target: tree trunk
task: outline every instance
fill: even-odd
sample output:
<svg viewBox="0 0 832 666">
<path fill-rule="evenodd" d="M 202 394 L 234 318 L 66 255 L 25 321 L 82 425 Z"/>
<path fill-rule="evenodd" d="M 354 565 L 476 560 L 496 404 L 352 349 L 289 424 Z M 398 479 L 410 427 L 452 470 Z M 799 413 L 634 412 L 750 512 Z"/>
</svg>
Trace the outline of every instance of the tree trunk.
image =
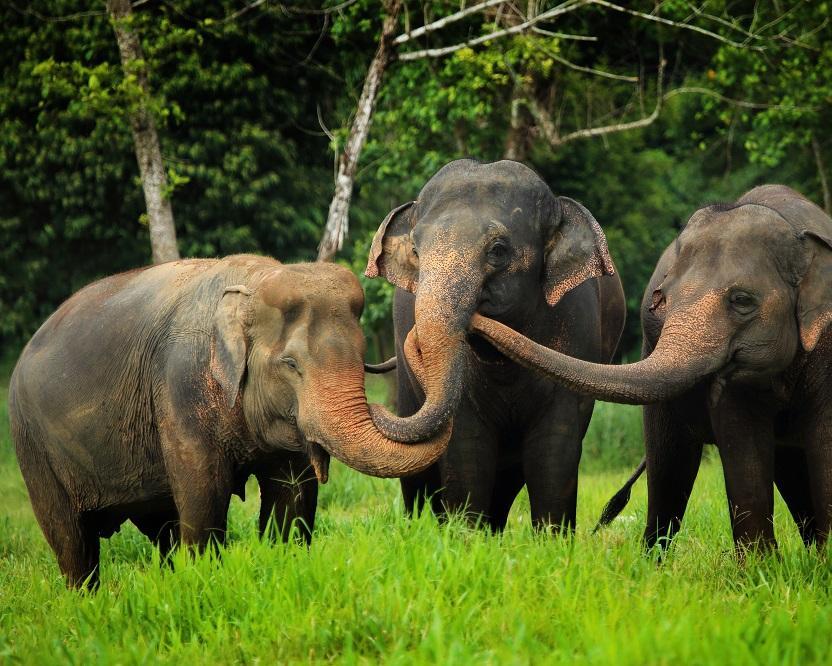
<svg viewBox="0 0 832 666">
<path fill-rule="evenodd" d="M 401 0 L 388 0 L 379 45 L 369 67 L 345 148 L 339 158 L 334 195 L 330 205 L 325 230 L 318 249 L 318 261 L 330 261 L 342 246 L 348 230 L 348 217 L 355 175 L 359 158 L 367 137 L 378 92 L 385 69 L 391 60 L 395 49 L 393 42 L 396 33 L 397 21 L 401 8 Z"/>
<path fill-rule="evenodd" d="M 131 25 L 132 11 L 130 0 L 106 0 L 106 6 L 113 24 L 125 76 L 134 75 L 142 94 L 134 108 L 130 108 L 130 120 L 136 155 L 143 187 L 148 218 L 153 262 L 158 263 L 179 259 L 172 209 L 169 199 L 164 195 L 168 185 L 161 154 L 156 125 L 146 103 L 150 96 L 147 68 L 138 36 Z"/>
<path fill-rule="evenodd" d="M 827 180 L 824 163 L 822 157 L 821 147 L 814 132 L 811 134 L 811 144 L 821 186 L 823 195 L 824 209 L 827 214 L 832 214 L 832 194 Z"/>
</svg>

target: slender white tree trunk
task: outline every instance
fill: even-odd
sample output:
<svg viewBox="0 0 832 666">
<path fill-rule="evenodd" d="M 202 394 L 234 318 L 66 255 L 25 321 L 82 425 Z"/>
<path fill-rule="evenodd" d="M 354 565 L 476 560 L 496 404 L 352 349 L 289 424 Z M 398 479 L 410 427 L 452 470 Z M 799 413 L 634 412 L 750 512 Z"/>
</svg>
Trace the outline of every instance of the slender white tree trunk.
<svg viewBox="0 0 832 666">
<path fill-rule="evenodd" d="M 394 49 L 393 41 L 395 36 L 398 16 L 401 9 L 401 0 L 390 0 L 385 3 L 386 9 L 379 46 L 370 64 L 354 118 L 344 150 L 339 156 L 334 195 L 330 205 L 324 233 L 318 249 L 318 261 L 330 261 L 341 248 L 348 231 L 349 211 L 355 176 L 360 155 L 367 138 L 377 96 L 385 69 L 393 57 Z"/>
<path fill-rule="evenodd" d="M 147 68 L 139 39 L 131 24 L 132 10 L 130 0 L 106 0 L 107 9 L 112 21 L 120 53 L 121 60 L 125 75 L 134 75 L 141 90 L 141 96 L 135 108 L 130 110 L 130 118 L 135 150 L 145 197 L 153 262 L 159 263 L 179 258 L 171 203 L 165 195 L 167 182 L 155 123 L 146 103 L 150 95 Z"/>
</svg>

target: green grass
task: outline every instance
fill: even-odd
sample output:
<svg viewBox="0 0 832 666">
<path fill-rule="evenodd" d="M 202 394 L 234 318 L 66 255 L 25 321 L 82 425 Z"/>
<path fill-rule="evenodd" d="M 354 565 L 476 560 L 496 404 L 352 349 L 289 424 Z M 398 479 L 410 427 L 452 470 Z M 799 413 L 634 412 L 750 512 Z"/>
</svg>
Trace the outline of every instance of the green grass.
<svg viewBox="0 0 832 666">
<path fill-rule="evenodd" d="M 336 464 L 321 497 L 313 547 L 261 544 L 254 529 L 258 494 L 252 485 L 247 504 L 234 500 L 230 516 L 230 543 L 220 557 L 176 554 L 173 569 L 161 565 L 149 543 L 129 524 L 102 545 L 102 587 L 95 596 L 66 591 L 53 558 L 33 518 L 9 442 L 5 389 L 0 388 L 0 521 L 0 660 L 30 663 L 271 663 L 324 661 L 453 664 L 597 663 L 608 664 L 683 663 L 783 664 L 829 663 L 832 620 L 832 569 L 826 559 L 804 550 L 781 502 L 775 520 L 781 547 L 777 554 L 739 564 L 734 560 L 719 464 L 714 459 L 704 463 L 684 527 L 664 565 L 642 553 L 639 543 L 645 504 L 644 482 L 637 485 L 629 508 L 611 528 L 594 537 L 589 532 L 600 509 L 628 470 L 602 471 L 602 463 L 588 459 L 580 481 L 579 527 L 573 539 L 556 538 L 530 530 L 527 497 L 520 496 L 504 536 L 493 536 L 453 520 L 440 526 L 430 515 L 404 520 L 396 482 L 366 478 Z M 638 411 L 606 405 L 597 410 L 585 454 L 603 448 L 605 439 L 638 458 Z"/>
</svg>

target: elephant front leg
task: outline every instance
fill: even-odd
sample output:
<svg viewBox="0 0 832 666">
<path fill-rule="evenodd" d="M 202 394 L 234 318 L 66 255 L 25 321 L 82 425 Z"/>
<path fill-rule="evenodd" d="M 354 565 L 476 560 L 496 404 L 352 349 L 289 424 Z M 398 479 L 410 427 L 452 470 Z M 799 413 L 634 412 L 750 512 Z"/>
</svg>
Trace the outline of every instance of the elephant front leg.
<svg viewBox="0 0 832 666">
<path fill-rule="evenodd" d="M 202 438 L 190 432 L 182 425 L 168 423 L 160 431 L 163 454 L 179 521 L 179 534 L 182 543 L 203 551 L 209 543 L 224 544 L 227 522 L 227 516 L 233 485 L 233 476 L 231 468 L 220 452 Z"/>
<path fill-rule="evenodd" d="M 489 513 L 495 481 L 497 464 L 498 444 L 496 436 L 479 418 L 470 405 L 463 403 L 455 415 L 453 433 L 446 452 L 440 460 L 440 469 L 442 488 L 442 504 L 445 511 L 451 513 L 463 513 L 472 524 L 487 524 L 490 518 Z"/>
<path fill-rule="evenodd" d="M 301 453 L 287 452 L 276 462 L 257 470 L 256 475 L 260 486 L 261 504 L 259 519 L 260 534 L 274 540 L 279 537 L 284 543 L 288 541 L 291 534 L 292 527 L 296 525 L 298 538 L 308 545 L 311 541 L 316 512 L 318 489 L 318 482 L 307 456 Z"/>
<path fill-rule="evenodd" d="M 728 504 L 735 546 L 740 552 L 748 548 L 768 549 L 776 547 L 773 525 L 774 485 L 774 440 L 771 420 L 764 407 L 741 395 L 739 388 L 724 392 L 718 406 L 712 410 L 712 421 L 722 462 L 728 500 Z"/>
<path fill-rule="evenodd" d="M 555 397 L 554 406 L 538 419 L 522 439 L 522 453 L 523 473 L 529 493 L 532 524 L 539 529 L 553 528 L 557 531 L 573 532 L 576 522 L 578 479 L 578 470 L 582 449 L 582 442 L 591 418 L 594 400 L 565 391 L 559 391 Z"/>
<path fill-rule="evenodd" d="M 666 549 L 680 527 L 693 486 L 700 466 L 703 443 L 692 435 L 690 427 L 676 416 L 672 407 L 666 403 L 644 406 L 644 426 L 648 496 L 647 520 L 644 535 L 645 546 L 649 549 L 657 544 Z"/>
</svg>

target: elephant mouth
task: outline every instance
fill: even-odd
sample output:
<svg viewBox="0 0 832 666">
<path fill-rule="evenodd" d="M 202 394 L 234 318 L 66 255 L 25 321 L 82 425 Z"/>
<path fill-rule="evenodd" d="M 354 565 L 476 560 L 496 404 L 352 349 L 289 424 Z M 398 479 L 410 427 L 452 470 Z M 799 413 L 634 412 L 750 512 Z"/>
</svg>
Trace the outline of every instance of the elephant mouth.
<svg viewBox="0 0 832 666">
<path fill-rule="evenodd" d="M 320 442 L 314 439 L 304 438 L 305 448 L 318 481 L 322 484 L 326 484 L 328 480 L 330 459 L 330 454 L 325 450 Z"/>
<path fill-rule="evenodd" d="M 466 337 L 468 343 L 475 357 L 479 362 L 490 365 L 506 365 L 510 360 L 485 339 L 477 335 L 469 333 Z"/>
</svg>

